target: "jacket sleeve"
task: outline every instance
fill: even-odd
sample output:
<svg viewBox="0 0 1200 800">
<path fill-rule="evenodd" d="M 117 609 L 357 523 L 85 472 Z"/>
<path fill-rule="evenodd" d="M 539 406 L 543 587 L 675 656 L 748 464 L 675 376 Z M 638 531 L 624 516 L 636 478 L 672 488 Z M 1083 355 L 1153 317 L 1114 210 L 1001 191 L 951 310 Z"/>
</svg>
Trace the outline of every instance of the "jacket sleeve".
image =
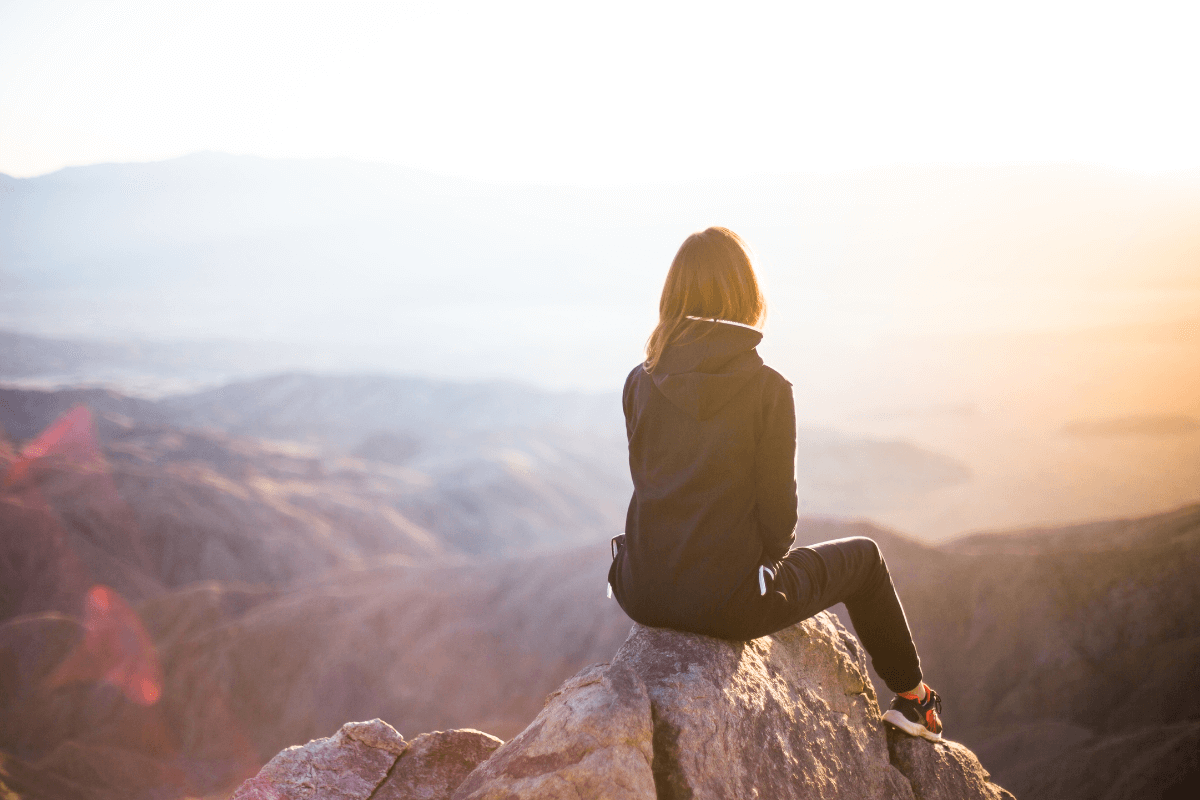
<svg viewBox="0 0 1200 800">
<path fill-rule="evenodd" d="M 634 392 L 633 385 L 637 369 L 641 369 L 640 365 L 628 374 L 622 392 L 622 405 L 625 422 L 627 436 L 627 440 L 632 439 L 633 425 L 633 412 Z"/>
<path fill-rule="evenodd" d="M 766 557 L 772 561 L 781 560 L 794 544 L 797 519 L 797 485 L 795 476 L 796 424 L 792 385 L 781 379 L 775 388 L 764 393 L 763 423 L 756 449 L 756 498 L 760 536 Z"/>
</svg>

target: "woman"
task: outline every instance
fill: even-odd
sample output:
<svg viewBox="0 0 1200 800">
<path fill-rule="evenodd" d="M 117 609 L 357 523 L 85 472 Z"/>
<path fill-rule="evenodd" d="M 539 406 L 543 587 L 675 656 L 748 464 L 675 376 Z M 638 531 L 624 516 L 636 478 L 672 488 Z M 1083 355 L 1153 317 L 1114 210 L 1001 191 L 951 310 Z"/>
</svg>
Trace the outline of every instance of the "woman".
<svg viewBox="0 0 1200 800">
<path fill-rule="evenodd" d="M 919 660 L 899 601 L 876 542 L 859 536 L 793 549 L 797 511 L 795 472 L 796 425 L 791 383 L 763 363 L 756 350 L 766 309 L 746 244 L 729 229 L 714 227 L 686 238 L 667 275 L 660 303 L 660 319 L 647 344 L 647 358 L 626 379 L 623 398 L 634 492 L 608 579 L 621 606 L 636 622 L 743 641 L 776 632 L 843 601 L 878 674 L 897 695 L 883 719 L 911 734 L 940 740 L 940 699 L 922 680 Z"/>
</svg>

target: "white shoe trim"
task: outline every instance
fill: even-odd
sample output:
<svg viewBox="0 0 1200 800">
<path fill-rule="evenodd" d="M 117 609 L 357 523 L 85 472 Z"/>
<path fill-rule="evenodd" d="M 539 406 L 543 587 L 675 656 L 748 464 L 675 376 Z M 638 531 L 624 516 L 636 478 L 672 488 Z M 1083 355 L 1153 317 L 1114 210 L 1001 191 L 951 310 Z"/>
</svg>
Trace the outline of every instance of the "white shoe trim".
<svg viewBox="0 0 1200 800">
<path fill-rule="evenodd" d="M 931 741 L 943 741 L 942 735 L 928 730 L 924 725 L 911 721 L 896 709 L 888 709 L 882 716 L 884 722 L 888 723 L 912 736 L 924 738 Z"/>
</svg>

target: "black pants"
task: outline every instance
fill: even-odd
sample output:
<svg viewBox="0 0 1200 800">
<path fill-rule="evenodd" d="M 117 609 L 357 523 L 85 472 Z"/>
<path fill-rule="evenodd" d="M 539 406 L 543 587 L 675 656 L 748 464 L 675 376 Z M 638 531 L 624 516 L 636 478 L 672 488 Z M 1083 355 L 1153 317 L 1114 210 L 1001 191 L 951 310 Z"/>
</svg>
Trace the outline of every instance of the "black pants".
<svg viewBox="0 0 1200 800">
<path fill-rule="evenodd" d="M 878 545 L 870 538 L 854 537 L 824 542 L 791 550 L 779 565 L 774 579 L 766 578 L 767 594 L 761 596 L 757 575 L 740 588 L 720 615 L 719 633 L 727 638 L 748 640 L 778 631 L 840 603 L 845 604 L 857 635 L 870 657 L 877 673 L 894 692 L 909 691 L 923 680 L 920 665 L 905 615 Z"/>
</svg>

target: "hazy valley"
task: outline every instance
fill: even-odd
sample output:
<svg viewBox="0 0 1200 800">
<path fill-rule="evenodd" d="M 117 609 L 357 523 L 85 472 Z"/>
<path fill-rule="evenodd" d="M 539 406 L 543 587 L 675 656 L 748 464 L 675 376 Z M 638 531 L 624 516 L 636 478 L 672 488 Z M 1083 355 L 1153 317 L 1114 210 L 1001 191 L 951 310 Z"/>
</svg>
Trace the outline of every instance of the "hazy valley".
<svg viewBox="0 0 1200 800">
<path fill-rule="evenodd" d="M 627 634 L 630 622 L 603 590 L 609 535 L 626 491 L 589 425 L 588 399 L 501 386 L 489 390 L 427 382 L 284 377 L 157 402 L 100 391 L 0 391 L 0 413 L 11 443 L 5 453 L 2 627 L 5 780 L 28 797 L 140 797 L 165 783 L 186 794 L 231 788 L 282 747 L 329 734 L 346 720 L 381 716 L 405 733 L 473 726 L 508 739 L 532 719 L 547 693 L 585 664 L 608 659 Z M 1115 780 L 1114 798 L 1195 776 L 1200 728 L 1200 694 L 1195 693 L 1200 513 L 1194 505 L 1176 513 L 1125 523 L 971 536 L 934 546 L 867 524 L 805 518 L 798 536 L 806 541 L 865 533 L 880 541 L 907 607 L 930 680 L 944 692 L 955 732 L 1018 797 L 1092 797 Z M 416 425 L 405 438 L 387 438 L 367 410 L 376 403 L 367 384 Z M 334 420 L 346 445 L 321 424 L 329 395 L 359 398 L 355 412 Z M 364 446 L 355 429 L 392 461 L 341 454 Z M 96 612 L 96 586 L 112 588 L 102 599 L 128 612 Z M 489 430 L 474 430 L 457 416 L 491 420 Z M 255 423 L 275 439 L 249 437 Z M 1113 751 L 1128 761 L 1110 774 Z M 498 436 L 513 451 L 492 450 Z"/>
<path fill-rule="evenodd" d="M 480 183 L 349 161 L 278 161 L 205 153 L 157 163 L 93 165 L 22 180 L 0 176 L 0 379 L 24 387 L 104 386 L 145 397 L 185 393 L 282 373 L 405 375 L 460 382 L 505 381 L 557 390 L 613 394 L 641 355 L 667 264 L 683 235 L 714 222 L 738 229 L 757 250 L 769 308 L 763 356 L 794 383 L 802 426 L 859 440 L 900 441 L 951 460 L 971 473 L 909 504 L 907 494 L 863 496 L 855 486 L 863 467 L 886 460 L 879 452 L 850 457 L 815 485 L 805 513 L 860 513 L 923 538 L 942 539 L 968 531 L 1156 513 L 1200 498 L 1200 270 L 1200 174 L 1142 176 L 1080 167 L 910 168 L 594 189 Z"/>
<path fill-rule="evenodd" d="M 770 313 L 762 355 L 795 384 L 801 541 L 865 534 L 880 541 L 904 600 L 931 683 L 944 693 L 950 736 L 969 745 L 1001 784 L 1022 798 L 1188 797 L 1200 779 L 1200 608 L 1200 236 L 1200 175 L 1141 177 L 1081 168 L 903 169 L 596 190 L 480 184 L 356 162 L 290 162 L 202 154 L 160 163 L 92 166 L 0 185 L 0 784 L 26 800 L 222 797 L 283 747 L 333 733 L 343 722 L 381 716 L 405 734 L 472 726 L 507 739 L 529 724 L 550 691 L 587 664 L 611 659 L 630 623 L 604 589 L 609 537 L 621 531 L 630 490 L 618 391 L 652 324 L 659 287 L 674 248 L 688 231 L 717 222 L 741 231 L 758 249 Z"/>
</svg>

